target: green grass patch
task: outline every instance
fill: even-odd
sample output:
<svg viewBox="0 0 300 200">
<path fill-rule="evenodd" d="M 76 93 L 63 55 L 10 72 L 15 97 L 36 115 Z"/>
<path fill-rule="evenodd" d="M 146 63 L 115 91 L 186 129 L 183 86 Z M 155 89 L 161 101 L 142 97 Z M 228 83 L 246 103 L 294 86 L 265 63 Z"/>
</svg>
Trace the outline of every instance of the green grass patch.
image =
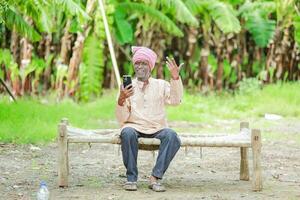
<svg viewBox="0 0 300 200">
<path fill-rule="evenodd" d="M 57 126 L 61 118 L 65 117 L 68 118 L 72 125 L 84 128 L 116 128 L 114 108 L 116 100 L 117 90 L 105 91 L 103 96 L 92 102 L 86 103 L 76 103 L 69 99 L 64 100 L 58 103 L 50 96 L 45 100 L 40 97 L 27 97 L 19 99 L 17 103 L 10 102 L 6 96 L 0 96 L 0 142 L 27 143 L 36 143 L 54 141 L 57 133 Z M 224 93 L 220 95 L 213 94 L 206 96 L 199 94 L 193 94 L 185 93 L 183 101 L 181 105 L 176 107 L 167 107 L 169 121 L 184 121 L 215 125 L 220 120 L 247 120 L 251 119 L 262 118 L 265 113 L 272 113 L 281 115 L 286 118 L 293 118 L 300 119 L 300 82 L 295 83 L 276 84 L 265 86 L 262 90 L 258 89 L 246 94 L 241 93 L 233 95 L 228 93 Z M 237 122 L 235 126 L 239 127 Z"/>
</svg>

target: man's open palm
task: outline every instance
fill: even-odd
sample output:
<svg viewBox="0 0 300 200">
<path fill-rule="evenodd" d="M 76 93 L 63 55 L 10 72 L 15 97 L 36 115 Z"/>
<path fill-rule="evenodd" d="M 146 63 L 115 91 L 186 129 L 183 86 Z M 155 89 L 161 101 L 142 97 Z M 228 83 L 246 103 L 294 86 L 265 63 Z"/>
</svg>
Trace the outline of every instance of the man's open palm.
<svg viewBox="0 0 300 200">
<path fill-rule="evenodd" d="M 166 57 L 167 61 L 166 62 L 167 66 L 170 71 L 172 79 L 178 79 L 179 77 L 179 73 L 181 69 L 181 67 L 185 64 L 183 63 L 182 63 L 178 66 L 175 61 L 174 58 L 172 58 Z"/>
</svg>

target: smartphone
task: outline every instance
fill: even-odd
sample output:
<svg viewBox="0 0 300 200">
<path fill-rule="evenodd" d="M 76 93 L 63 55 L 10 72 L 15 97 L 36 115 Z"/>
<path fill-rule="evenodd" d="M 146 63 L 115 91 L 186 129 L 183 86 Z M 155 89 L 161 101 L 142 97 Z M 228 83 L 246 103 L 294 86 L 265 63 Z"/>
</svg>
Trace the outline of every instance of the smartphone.
<svg viewBox="0 0 300 200">
<path fill-rule="evenodd" d="M 129 75 L 123 75 L 123 84 L 124 88 L 129 85 L 132 84 L 131 76 Z M 130 88 L 133 86 L 129 87 Z"/>
</svg>

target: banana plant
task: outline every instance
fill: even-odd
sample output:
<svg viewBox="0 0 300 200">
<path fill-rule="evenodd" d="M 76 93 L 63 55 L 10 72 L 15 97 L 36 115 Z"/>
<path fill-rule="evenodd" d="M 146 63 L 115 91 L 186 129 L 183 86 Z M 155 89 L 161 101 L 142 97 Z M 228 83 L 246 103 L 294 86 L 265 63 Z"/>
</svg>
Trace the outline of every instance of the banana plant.
<svg viewBox="0 0 300 200">
<path fill-rule="evenodd" d="M 86 39 L 83 52 L 83 61 L 80 66 L 79 71 L 79 87 L 78 96 L 80 100 L 87 101 L 93 96 L 99 96 L 102 92 L 103 75 L 104 69 L 104 44 L 106 36 L 105 35 L 105 31 L 102 23 L 101 22 L 102 17 L 100 16 L 100 12 L 97 12 L 95 16 L 95 21 L 94 32 Z"/>
<path fill-rule="evenodd" d="M 186 0 L 185 2 L 187 6 L 192 12 L 196 16 L 200 18 L 202 32 L 203 34 L 203 46 L 200 53 L 201 61 L 199 64 L 199 71 L 202 73 L 199 73 L 200 78 L 202 78 L 202 84 L 204 89 L 206 89 L 208 85 L 208 74 L 210 73 L 208 69 L 208 60 L 210 53 L 210 41 L 214 41 L 215 46 L 221 45 L 225 41 L 221 41 L 225 34 L 234 33 L 240 33 L 241 27 L 238 17 L 237 19 L 237 12 L 232 5 L 227 2 L 216 0 Z M 219 54 L 217 60 L 218 58 L 217 82 L 222 84 L 223 66 L 223 55 Z M 216 30 L 214 35 L 212 33 L 212 29 L 214 23 L 220 31 Z"/>
<path fill-rule="evenodd" d="M 239 11 L 239 15 L 245 20 L 245 27 L 251 34 L 256 44 L 260 47 L 266 47 L 269 43 L 270 41 L 273 37 L 276 25 L 276 21 L 271 19 L 269 19 L 269 15 L 275 11 L 276 7 L 275 3 L 273 2 L 268 1 L 260 2 L 251 2 L 248 0 L 240 7 Z"/>
</svg>

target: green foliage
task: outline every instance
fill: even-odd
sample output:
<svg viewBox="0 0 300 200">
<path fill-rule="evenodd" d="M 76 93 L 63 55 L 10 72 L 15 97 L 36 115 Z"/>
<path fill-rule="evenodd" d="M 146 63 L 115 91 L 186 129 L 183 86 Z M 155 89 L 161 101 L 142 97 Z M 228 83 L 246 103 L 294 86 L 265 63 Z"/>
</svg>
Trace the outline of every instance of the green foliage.
<svg viewBox="0 0 300 200">
<path fill-rule="evenodd" d="M 242 15 L 245 18 L 247 18 L 248 15 L 252 15 L 250 14 L 255 11 L 259 11 L 261 14 L 261 15 L 265 17 L 269 14 L 275 12 L 276 8 L 276 4 L 274 2 L 270 1 L 254 1 L 252 2 L 248 0 L 246 0 L 244 4 L 242 5 L 241 6 L 238 11 L 238 15 Z"/>
<path fill-rule="evenodd" d="M 275 2 L 276 6 L 276 15 L 278 24 L 280 27 L 281 28 L 287 28 L 291 25 L 291 21 L 295 15 L 299 15 L 299 8 L 296 7 L 295 2 L 297 2 L 297 0 L 272 0 Z M 297 10 L 298 8 L 298 12 Z"/>
<path fill-rule="evenodd" d="M 19 76 L 19 70 L 18 65 L 14 62 L 13 57 L 8 49 L 0 49 L 0 64 L 2 64 L 2 62 L 5 66 L 5 68 L 11 72 L 10 75 L 11 80 L 16 80 Z M 4 71 L 1 70 L 0 74 L 0 78 L 3 78 L 4 76 Z"/>
<path fill-rule="evenodd" d="M 246 29 L 250 32 L 254 39 L 254 40 L 259 47 L 266 47 L 273 36 L 274 34 L 276 24 L 275 20 L 271 20 L 265 19 L 258 13 L 260 12 L 253 12 L 249 19 L 246 22 Z"/>
<path fill-rule="evenodd" d="M 209 11 L 210 15 L 218 27 L 225 33 L 229 33 L 233 32 L 236 33 L 240 32 L 241 28 L 240 23 L 237 17 L 236 18 L 236 13 L 232 6 L 223 2 L 216 0 L 208 0 L 210 1 L 205 1 L 205 4 L 203 4 L 208 11 Z"/>
<path fill-rule="evenodd" d="M 47 99 L 25 98 L 19 99 L 17 104 L 10 102 L 9 99 L 3 96 L 0 97 L 0 142 L 27 143 L 55 142 L 57 134 L 57 125 L 61 118 L 68 117 L 73 126 L 90 129 L 109 128 L 118 128 L 118 124 L 108 122 L 115 119 L 115 110 L 117 90 L 114 91 L 105 91 L 106 94 L 92 102 L 78 104 L 68 99 L 58 103 L 49 95 Z M 266 113 L 272 113 L 282 115 L 288 120 L 292 118 L 300 119 L 300 93 L 297 92 L 300 86 L 300 82 L 291 83 L 268 85 L 261 89 L 255 80 L 252 81 L 245 88 L 252 88 L 252 93 L 243 92 L 233 95 L 229 95 L 225 93 L 221 95 L 211 94 L 207 96 L 185 93 L 182 104 L 177 107 L 168 107 L 167 110 L 169 121 L 183 121 L 203 123 L 214 126 L 221 120 L 235 120 L 239 121 L 247 119 L 253 119 L 256 121 Z"/>
<path fill-rule="evenodd" d="M 196 16 L 197 15 L 204 12 L 204 9 L 203 2 L 202 2 L 198 0 L 186 0 L 185 3 L 187 7 L 192 13 L 192 14 Z"/>
<path fill-rule="evenodd" d="M 214 21 L 220 30 L 225 33 L 238 33 L 241 29 L 240 23 L 237 17 L 236 16 L 236 12 L 232 7 L 230 4 L 217 0 L 188 0 L 184 3 L 186 4 L 188 9 L 195 15 L 200 15 L 200 19 L 204 24 L 206 28 L 210 28 L 211 24 L 211 21 Z"/>
<path fill-rule="evenodd" d="M 227 0 L 225 1 L 234 6 L 236 6 L 242 4 L 245 0 Z"/>
<path fill-rule="evenodd" d="M 259 74 L 259 73 L 262 69 L 262 66 L 260 61 L 254 61 L 252 66 L 253 72 L 255 76 Z"/>
<path fill-rule="evenodd" d="M 245 28 L 250 32 L 256 44 L 260 47 L 266 47 L 273 36 L 275 31 L 276 21 L 274 20 L 269 20 L 267 15 L 275 11 L 275 4 L 272 2 L 253 2 L 246 1 L 244 5 L 243 4 L 239 10 L 239 14 L 245 19 L 246 25 L 245 23 Z"/>
<path fill-rule="evenodd" d="M 16 63 L 12 63 L 9 65 L 9 69 L 11 73 L 10 72 L 10 77 L 12 81 L 14 81 L 18 79 L 20 74 L 20 72 L 17 64 Z"/>
<path fill-rule="evenodd" d="M 60 63 L 58 63 L 56 67 L 55 80 L 55 85 L 58 86 L 60 82 L 62 82 L 67 76 L 67 72 L 68 66 Z M 59 89 L 58 87 L 57 89 Z M 62 89 L 61 87 L 60 89 Z"/>
<path fill-rule="evenodd" d="M 0 24 L 4 23 L 3 14 L 4 16 L 4 14 L 7 10 L 9 6 L 8 2 L 5 0 L 0 0 Z"/>
<path fill-rule="evenodd" d="M 15 28 L 17 32 L 24 36 L 33 41 L 38 41 L 41 39 L 41 35 L 31 26 L 27 23 L 19 13 L 13 8 L 8 8 L 6 12 L 4 14 L 4 18 L 5 24 L 10 30 L 14 30 L 12 29 Z"/>
<path fill-rule="evenodd" d="M 13 7 L 18 9 L 23 16 L 27 16 L 23 18 L 25 19 L 28 18 L 32 19 L 34 23 L 36 28 L 41 32 L 45 32 L 49 33 L 53 30 L 51 30 L 52 26 L 52 20 L 49 14 L 49 7 L 50 9 L 52 5 L 51 3 L 53 2 L 49 2 L 45 0 L 26 0 L 28 1 L 15 0 L 13 4 Z"/>
<path fill-rule="evenodd" d="M 40 17 L 38 21 L 38 26 L 42 32 L 46 32 L 49 33 L 53 32 L 53 26 L 52 22 L 51 17 L 49 14 L 50 6 L 46 6 L 40 3 L 37 3 L 38 8 L 40 11 Z"/>
<path fill-rule="evenodd" d="M 294 31 L 294 36 L 296 43 L 297 41 L 298 46 L 300 46 L 300 15 L 296 16 L 294 18 L 294 28 L 295 26 Z"/>
<path fill-rule="evenodd" d="M 239 91 L 238 89 L 239 94 L 249 94 L 259 90 L 262 86 L 261 82 L 258 79 L 254 78 L 246 78 L 239 82 Z"/>
<path fill-rule="evenodd" d="M 170 12 L 179 22 L 185 23 L 192 26 L 196 27 L 199 25 L 197 20 L 191 11 L 187 6 L 184 1 L 180 0 L 155 0 L 154 3 L 158 5 L 155 7 L 162 7 L 162 10 L 166 9 L 166 13 Z"/>
<path fill-rule="evenodd" d="M 102 85 L 102 76 L 104 64 L 103 50 L 103 46 L 102 45 L 94 34 L 93 34 L 87 38 L 85 42 L 83 56 L 83 62 L 80 66 L 80 89 L 79 91 L 80 99 L 84 101 L 88 101 L 92 94 L 93 95 L 97 95 L 97 96 L 101 93 Z"/>
<path fill-rule="evenodd" d="M 211 72 L 214 73 L 216 72 L 217 68 L 217 60 L 215 56 L 211 54 L 209 54 L 208 59 L 208 63 L 210 67 Z"/>
<path fill-rule="evenodd" d="M 124 10 L 120 9 L 119 9 L 115 11 L 114 16 L 115 25 L 116 29 L 115 34 L 116 32 L 116 38 L 118 42 L 122 45 L 123 45 L 126 43 L 132 43 L 133 41 L 133 29 L 131 25 L 126 19 L 126 14 Z"/>
<path fill-rule="evenodd" d="M 71 21 L 70 27 L 68 31 L 71 33 L 73 33 L 82 32 L 83 30 L 83 28 L 82 28 L 80 23 L 77 18 L 73 18 Z"/>
<path fill-rule="evenodd" d="M 52 53 L 51 57 L 50 55 L 46 61 L 43 59 L 37 57 L 33 57 L 30 63 L 29 64 L 29 68 L 33 68 L 34 70 L 34 77 L 32 81 L 32 85 L 36 82 L 38 83 L 40 81 L 41 75 L 46 67 L 47 66 L 49 66 L 51 61 L 52 60 L 54 55 Z"/>
<path fill-rule="evenodd" d="M 78 16 L 82 19 L 90 19 L 90 18 L 87 13 L 83 10 L 78 1 L 74 0 L 54 0 L 55 3 L 59 6 L 60 6 L 67 12 L 72 16 Z"/>
<path fill-rule="evenodd" d="M 121 9 L 125 10 L 128 12 L 134 12 L 142 15 L 146 15 L 144 14 L 151 16 L 151 19 L 159 25 L 160 25 L 162 29 L 163 29 L 169 33 L 174 35 L 175 36 L 183 37 L 183 33 L 172 20 L 163 13 L 156 9 L 141 3 L 135 3 L 127 2 L 125 3 L 121 3 L 117 6 L 116 10 Z"/>
<path fill-rule="evenodd" d="M 9 66 L 12 61 L 13 63 L 13 58 L 9 50 L 7 49 L 0 49 L 0 64 L 4 63 L 2 64 L 4 64 L 6 68 L 7 67 Z"/>
<path fill-rule="evenodd" d="M 226 59 L 224 59 L 223 64 L 223 80 L 228 78 L 230 74 L 232 66 L 231 68 L 231 66 L 228 60 Z"/>
</svg>

